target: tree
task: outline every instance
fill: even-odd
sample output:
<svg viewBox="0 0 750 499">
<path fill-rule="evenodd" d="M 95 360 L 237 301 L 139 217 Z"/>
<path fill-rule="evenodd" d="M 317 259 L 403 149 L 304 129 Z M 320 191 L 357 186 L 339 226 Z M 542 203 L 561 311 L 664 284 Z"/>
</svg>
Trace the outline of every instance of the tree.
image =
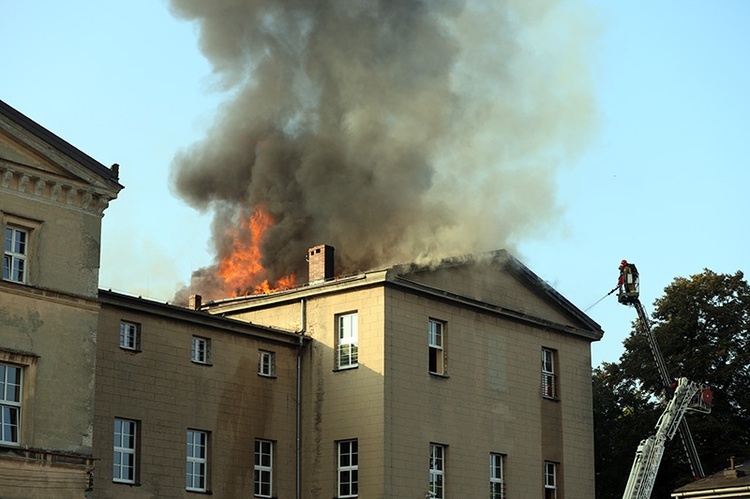
<svg viewBox="0 0 750 499">
<path fill-rule="evenodd" d="M 600 499 L 620 499 L 626 485 L 635 450 L 642 439 L 649 434 L 658 415 L 659 409 L 657 403 L 645 393 L 631 380 L 625 379 L 617 363 L 605 363 L 594 370 L 593 379 L 595 447 L 596 497 Z"/>
<path fill-rule="evenodd" d="M 715 273 L 705 268 L 703 273 L 686 278 L 676 278 L 665 290 L 664 296 L 655 301 L 652 327 L 671 376 L 710 384 L 714 392 L 713 410 L 710 415 L 687 415 L 688 420 L 705 472 L 709 474 L 725 468 L 731 455 L 741 461 L 750 458 L 750 365 L 750 289 L 741 271 L 732 275 Z M 664 401 L 663 388 L 641 323 L 636 321 L 630 335 L 624 342 L 625 351 L 618 364 L 606 365 L 594 372 L 594 387 L 595 419 L 617 427 L 622 425 L 641 428 L 644 422 L 649 421 L 652 429 L 661 410 L 657 409 L 656 416 L 645 401 Z M 677 435 L 665 451 L 653 497 L 660 497 L 693 479 Z M 611 429 L 598 438 L 596 464 L 602 466 L 607 455 L 617 443 L 607 441 L 625 431 Z M 615 390 L 616 404 L 611 400 L 612 396 L 597 389 L 597 382 L 602 388 Z M 627 476 L 631 465 L 618 464 L 619 471 Z M 609 461 L 621 461 L 625 456 L 609 455 Z M 637 442 L 630 451 L 629 462 L 634 456 Z M 632 406 L 634 412 L 626 418 L 624 413 Z M 638 397 L 642 404 L 635 404 L 632 397 Z M 639 438 L 645 438 L 650 434 L 647 430 Z"/>
</svg>

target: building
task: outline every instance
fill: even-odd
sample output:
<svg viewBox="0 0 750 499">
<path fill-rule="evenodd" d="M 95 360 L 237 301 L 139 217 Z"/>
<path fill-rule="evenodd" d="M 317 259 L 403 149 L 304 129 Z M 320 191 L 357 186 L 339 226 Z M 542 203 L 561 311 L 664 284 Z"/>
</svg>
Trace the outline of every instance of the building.
<svg viewBox="0 0 750 499">
<path fill-rule="evenodd" d="M 594 496 L 594 463 L 590 344 L 604 334 L 599 326 L 506 251 L 446 260 L 433 266 L 399 265 L 346 276 L 335 275 L 333 247 L 322 245 L 309 250 L 310 282 L 294 289 L 263 295 L 230 298 L 202 304 L 199 296 L 186 308 L 98 289 L 100 223 L 106 206 L 120 191 L 116 165 L 108 169 L 0 101 L 0 224 L 6 238 L 0 297 L 0 497 L 184 497 L 199 493 L 220 497 L 329 498 L 515 497 L 582 498 Z"/>
<path fill-rule="evenodd" d="M 305 498 L 356 497 L 379 498 L 410 497 L 486 497 L 491 486 L 511 497 L 594 497 L 594 459 L 590 343 L 601 338 L 600 327 L 505 251 L 446 261 L 435 267 L 398 266 L 337 278 L 332 273 L 333 249 L 322 245 L 309 251 L 311 284 L 291 290 L 206 303 L 202 309 L 216 315 L 304 332 L 313 339 L 302 358 L 302 481 Z"/>
<path fill-rule="evenodd" d="M 118 182 L 117 167 L 107 168 L 4 103 L 0 100 L 0 225 L 4 238 L 3 274 L 0 291 L 0 497 L 82 497 L 89 486 L 93 468 L 94 398 L 96 343 L 100 303 L 97 298 L 101 223 L 103 212 L 122 187 Z"/>
<path fill-rule="evenodd" d="M 236 321 L 198 311 L 100 290 L 101 305 L 97 351 L 96 410 L 94 437 L 94 454 L 97 459 L 93 498 L 183 497 L 186 491 L 212 494 L 218 497 L 294 497 L 296 488 L 298 407 L 299 354 L 309 341 L 300 334 Z"/>
<path fill-rule="evenodd" d="M 671 494 L 671 498 L 716 499 L 731 499 L 750 498 L 750 476 L 746 473 L 750 466 L 750 461 L 735 466 L 734 458 L 733 457 L 729 468 L 679 488 Z"/>
</svg>

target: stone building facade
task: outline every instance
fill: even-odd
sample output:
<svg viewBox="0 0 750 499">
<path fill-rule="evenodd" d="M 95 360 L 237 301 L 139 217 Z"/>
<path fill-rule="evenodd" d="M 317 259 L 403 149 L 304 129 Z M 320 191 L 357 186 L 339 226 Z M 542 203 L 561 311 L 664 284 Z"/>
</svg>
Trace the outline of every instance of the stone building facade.
<svg viewBox="0 0 750 499">
<path fill-rule="evenodd" d="M 3 273 L 0 288 L 0 496 L 7 498 L 82 497 L 90 485 L 93 458 L 95 366 L 99 305 L 97 297 L 101 224 L 104 209 L 122 187 L 118 182 L 117 167 L 107 168 L 4 103 L 0 100 L 0 228 L 4 238 Z"/>
<path fill-rule="evenodd" d="M 500 251 L 442 263 L 436 267 L 399 266 L 348 276 L 318 280 L 300 288 L 277 293 L 217 301 L 203 307 L 213 314 L 303 331 L 314 340 L 303 355 L 302 444 L 302 498 L 352 497 L 382 498 L 401 497 L 487 497 L 493 485 L 498 494 L 492 497 L 594 497 L 594 462 L 590 343 L 603 335 L 598 326 L 508 253 Z M 315 255 L 310 254 L 311 275 L 319 275 Z M 352 464 L 352 448 L 356 449 L 356 464 Z"/>
<path fill-rule="evenodd" d="M 295 289 L 201 304 L 198 297 L 186 308 L 98 289 L 100 223 L 106 206 L 120 191 L 116 166 L 108 169 L 0 101 L 0 227 L 5 235 L 4 270 L 0 291 L 0 497 L 196 497 L 347 498 L 594 497 L 594 474 L 590 344 L 603 334 L 599 326 L 504 250 L 447 261 L 431 267 L 401 265 L 344 276 L 335 276 L 333 247 L 323 245 L 310 249 L 310 282 Z"/>
<path fill-rule="evenodd" d="M 310 340 L 297 333 L 259 326 L 153 301 L 100 290 L 101 305 L 97 352 L 96 409 L 94 431 L 94 455 L 98 458 L 93 498 L 180 497 L 196 493 L 211 494 L 217 497 L 253 497 L 255 493 L 269 497 L 294 497 L 297 460 L 297 419 L 298 355 Z M 255 491 L 257 471 L 259 484 Z"/>
</svg>

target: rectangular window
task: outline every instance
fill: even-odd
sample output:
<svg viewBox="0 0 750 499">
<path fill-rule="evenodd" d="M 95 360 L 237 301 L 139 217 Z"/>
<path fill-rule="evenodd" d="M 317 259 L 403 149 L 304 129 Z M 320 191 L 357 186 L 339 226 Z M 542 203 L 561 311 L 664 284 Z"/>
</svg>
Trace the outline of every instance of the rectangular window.
<svg viewBox="0 0 750 499">
<path fill-rule="evenodd" d="M 544 473 L 545 495 L 545 499 L 556 499 L 557 495 L 557 464 L 552 462 L 544 462 Z"/>
<path fill-rule="evenodd" d="M 20 440 L 21 385 L 22 368 L 16 366 L 5 364 L 0 364 L 0 444 L 11 445 L 20 445 Z"/>
<path fill-rule="evenodd" d="M 136 432 L 137 426 L 135 421 L 120 419 L 114 419 L 114 448 L 113 471 L 113 481 L 124 483 L 135 483 L 136 471 Z"/>
<path fill-rule="evenodd" d="M 273 442 L 266 440 L 255 440 L 254 483 L 254 495 L 257 497 L 272 497 L 273 461 Z"/>
<path fill-rule="evenodd" d="M 207 478 L 207 443 L 208 435 L 206 432 L 194 430 L 188 430 L 187 435 L 187 458 L 186 481 L 186 490 L 191 491 L 206 492 L 207 488 L 206 482 Z"/>
<path fill-rule="evenodd" d="M 490 499 L 505 499 L 504 491 L 505 487 L 504 478 L 504 455 L 495 453 L 490 453 Z"/>
<path fill-rule="evenodd" d="M 120 326 L 120 347 L 129 350 L 140 351 L 140 324 L 126 321 L 121 321 Z"/>
<path fill-rule="evenodd" d="M 558 396 L 557 391 L 555 371 L 555 351 L 547 348 L 542 348 L 542 397 L 554 399 Z"/>
<path fill-rule="evenodd" d="M 429 320 L 428 327 L 429 361 L 429 372 L 435 374 L 445 374 L 445 358 L 444 341 L 445 323 L 434 320 Z"/>
<path fill-rule="evenodd" d="M 28 238 L 29 234 L 27 230 L 11 227 L 6 227 L 5 232 L 5 241 L 3 263 L 3 279 L 20 283 L 26 283 L 27 273 Z"/>
<path fill-rule="evenodd" d="M 429 479 L 429 492 L 431 498 L 442 499 L 445 497 L 445 446 L 437 444 L 430 444 Z"/>
<path fill-rule="evenodd" d="M 196 363 L 205 364 L 210 364 L 210 339 L 201 337 L 194 336 L 192 339 L 191 354 L 191 360 Z"/>
<path fill-rule="evenodd" d="M 358 440 L 355 439 L 338 442 L 338 498 L 350 498 L 358 496 Z"/>
<path fill-rule="evenodd" d="M 263 351 L 259 351 L 258 373 L 259 375 L 272 377 L 275 376 L 275 353 L 268 351 Z"/>
<path fill-rule="evenodd" d="M 352 313 L 337 316 L 337 369 L 353 368 L 358 366 L 358 313 Z"/>
</svg>

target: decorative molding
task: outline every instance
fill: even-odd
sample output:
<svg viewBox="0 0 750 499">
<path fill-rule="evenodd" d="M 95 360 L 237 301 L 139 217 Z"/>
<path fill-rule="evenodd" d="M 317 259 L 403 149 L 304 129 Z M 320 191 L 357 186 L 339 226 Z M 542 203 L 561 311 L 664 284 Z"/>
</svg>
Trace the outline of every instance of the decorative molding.
<svg viewBox="0 0 750 499">
<path fill-rule="evenodd" d="M 115 197 L 98 189 L 92 185 L 79 185 L 61 178 L 56 175 L 38 171 L 23 171 L 18 168 L 12 168 L 0 159 L 0 188 L 16 192 L 26 196 L 30 196 L 58 204 L 62 204 L 96 214 L 101 215 L 108 206 L 111 199 Z M 28 187 L 30 183 L 34 189 Z"/>
</svg>

